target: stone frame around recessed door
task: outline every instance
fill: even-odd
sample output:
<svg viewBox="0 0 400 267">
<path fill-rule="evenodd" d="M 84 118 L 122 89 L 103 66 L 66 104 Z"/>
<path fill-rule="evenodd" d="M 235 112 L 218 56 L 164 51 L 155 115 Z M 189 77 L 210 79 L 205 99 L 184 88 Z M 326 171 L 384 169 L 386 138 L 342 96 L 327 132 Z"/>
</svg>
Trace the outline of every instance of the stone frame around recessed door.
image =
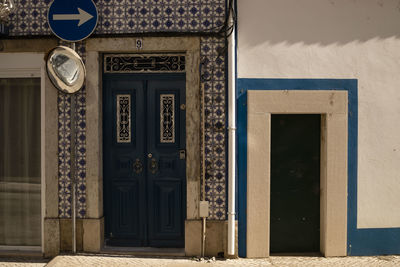
<svg viewBox="0 0 400 267">
<path fill-rule="evenodd" d="M 176 52 L 185 53 L 186 59 L 186 146 L 187 150 L 186 177 L 186 220 L 198 219 L 198 205 L 200 197 L 200 79 L 198 67 L 200 63 L 200 37 L 142 37 L 143 47 L 139 51 L 136 47 L 136 38 L 132 37 L 120 38 L 91 38 L 86 40 L 86 63 L 87 79 L 86 84 L 87 100 L 87 173 L 86 184 L 87 208 L 86 217 L 83 221 L 83 251 L 88 252 L 99 252 L 104 244 L 103 192 L 102 125 L 102 53 L 154 53 L 158 54 Z M 185 241 L 185 246 L 189 245 Z"/>
<path fill-rule="evenodd" d="M 270 90 L 266 91 L 254 90 L 247 90 L 247 102 L 248 108 L 247 121 L 247 230 L 246 246 L 247 250 L 247 258 L 268 257 L 270 249 L 269 245 L 270 239 L 269 235 L 270 215 L 270 158 L 271 126 L 271 114 L 321 114 L 321 165 L 320 188 L 321 192 L 320 209 L 320 251 L 325 256 L 346 256 L 347 238 L 347 177 L 348 101 L 348 92 L 341 90 Z"/>
</svg>

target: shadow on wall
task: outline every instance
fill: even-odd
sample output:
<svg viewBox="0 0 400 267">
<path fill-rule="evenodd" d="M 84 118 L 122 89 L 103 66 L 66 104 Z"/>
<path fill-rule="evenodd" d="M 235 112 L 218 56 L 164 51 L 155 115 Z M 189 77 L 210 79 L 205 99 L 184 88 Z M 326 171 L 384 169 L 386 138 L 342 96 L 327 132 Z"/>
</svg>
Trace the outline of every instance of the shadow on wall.
<svg viewBox="0 0 400 267">
<path fill-rule="evenodd" d="M 400 38 L 400 0 L 267 0 L 238 0 L 239 39 L 246 40 L 245 46 L 255 46 L 267 42 L 272 44 L 284 42 L 327 45 L 335 43 L 344 44 L 355 41 L 364 42 L 376 38 Z"/>
</svg>

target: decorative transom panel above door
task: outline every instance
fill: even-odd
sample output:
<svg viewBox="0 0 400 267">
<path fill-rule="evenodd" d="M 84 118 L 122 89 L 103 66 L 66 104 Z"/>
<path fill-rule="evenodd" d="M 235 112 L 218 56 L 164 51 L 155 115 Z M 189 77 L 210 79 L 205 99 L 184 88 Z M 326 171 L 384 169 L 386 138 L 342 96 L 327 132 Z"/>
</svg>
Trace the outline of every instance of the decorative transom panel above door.
<svg viewBox="0 0 400 267">
<path fill-rule="evenodd" d="M 185 54 L 104 54 L 104 73 L 185 73 Z"/>
</svg>

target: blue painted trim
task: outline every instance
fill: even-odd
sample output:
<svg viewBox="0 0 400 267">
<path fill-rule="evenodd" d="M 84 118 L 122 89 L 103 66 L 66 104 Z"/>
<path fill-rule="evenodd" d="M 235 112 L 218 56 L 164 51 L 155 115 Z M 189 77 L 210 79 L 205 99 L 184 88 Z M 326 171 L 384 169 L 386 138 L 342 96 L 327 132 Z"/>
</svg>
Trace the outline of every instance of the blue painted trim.
<svg viewBox="0 0 400 267">
<path fill-rule="evenodd" d="M 246 229 L 247 225 L 246 221 L 247 199 L 247 135 L 247 94 L 245 93 L 240 95 L 237 99 L 237 149 L 236 153 L 237 163 L 237 178 L 238 197 L 237 197 L 239 201 L 238 206 L 238 251 L 239 257 L 246 257 Z M 242 87 L 237 84 L 237 88 L 242 88 Z"/>
<path fill-rule="evenodd" d="M 348 246 L 347 255 L 371 255 L 394 254 L 400 254 L 400 228 L 357 229 L 357 166 L 358 122 L 358 85 L 356 79 L 251 79 L 239 78 L 237 82 L 238 129 L 237 133 L 238 147 L 237 157 L 238 161 L 239 213 L 239 257 L 246 257 L 246 204 L 247 198 L 246 194 L 247 188 L 246 178 L 247 168 L 247 90 L 344 90 L 348 91 L 348 109 L 349 113 L 348 122 L 348 235 L 347 242 Z"/>
</svg>

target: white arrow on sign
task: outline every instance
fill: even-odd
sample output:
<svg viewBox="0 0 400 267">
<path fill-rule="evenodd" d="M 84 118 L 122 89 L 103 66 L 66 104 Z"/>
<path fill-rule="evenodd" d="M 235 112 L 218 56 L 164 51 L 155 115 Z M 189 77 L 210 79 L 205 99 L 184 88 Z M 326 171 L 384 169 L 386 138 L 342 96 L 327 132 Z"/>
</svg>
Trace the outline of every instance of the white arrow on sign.
<svg viewBox="0 0 400 267">
<path fill-rule="evenodd" d="M 93 16 L 85 11 L 79 8 L 78 9 L 79 14 L 53 14 L 53 20 L 79 20 L 78 27 L 80 26 L 92 18 L 93 18 Z"/>
</svg>

